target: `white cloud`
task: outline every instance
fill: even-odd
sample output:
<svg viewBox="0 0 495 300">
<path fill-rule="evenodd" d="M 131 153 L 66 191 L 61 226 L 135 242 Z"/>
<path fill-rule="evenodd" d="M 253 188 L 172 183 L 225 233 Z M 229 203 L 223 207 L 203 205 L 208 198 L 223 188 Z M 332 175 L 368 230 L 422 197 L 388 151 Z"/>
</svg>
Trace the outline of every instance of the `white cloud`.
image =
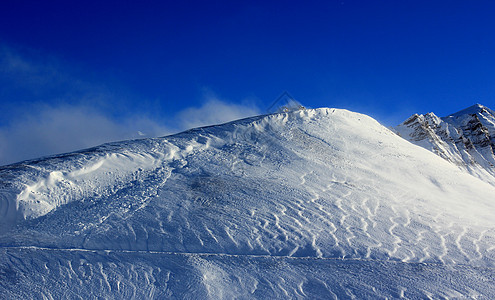
<svg viewBox="0 0 495 300">
<path fill-rule="evenodd" d="M 78 150 L 98 145 L 106 142 L 146 137 L 151 137 L 165 135 L 172 131 L 145 117 L 131 117 L 118 121 L 111 118 L 100 111 L 83 106 L 73 106 L 65 105 L 57 107 L 44 106 L 35 111 L 25 113 L 16 120 L 6 126 L 0 127 L 0 165 L 8 164 L 22 160 L 48 155 Z"/>
<path fill-rule="evenodd" d="M 185 129 L 223 123 L 260 114 L 260 110 L 253 104 L 241 104 L 229 103 L 214 99 L 210 99 L 198 108 L 188 108 L 178 113 L 177 118 L 179 126 L 183 129 Z"/>
<path fill-rule="evenodd" d="M 0 85 L 4 87 L 0 92 L 0 165 L 3 165 L 43 156 L 79 150 L 99 145 L 107 142 L 139 138 L 162 136 L 194 127 L 216 124 L 259 114 L 259 110 L 254 105 L 230 103 L 216 99 L 211 92 L 205 94 L 206 102 L 199 107 L 186 108 L 167 119 L 157 119 L 161 115 L 151 107 L 144 105 L 137 111 L 131 111 L 127 104 L 135 104 L 136 96 L 128 94 L 119 87 L 107 88 L 104 84 L 83 80 L 77 73 L 77 68 L 46 54 L 28 50 L 21 52 L 15 49 L 0 45 Z M 118 91 L 118 95 L 113 92 Z"/>
<path fill-rule="evenodd" d="M 40 105 L 33 107 L 31 111 L 26 111 L 17 116 L 15 120 L 7 125 L 0 128 L 0 165 L 8 164 L 27 159 L 31 159 L 43 156 L 79 150 L 102 144 L 107 142 L 139 138 L 163 136 L 183 130 L 195 127 L 222 123 L 259 114 L 259 110 L 253 105 L 234 104 L 216 100 L 209 100 L 200 107 L 191 107 L 179 112 L 175 117 L 173 127 L 168 127 L 144 115 L 131 115 L 119 120 L 110 117 L 108 113 L 85 105 L 62 105 L 56 106 Z"/>
</svg>

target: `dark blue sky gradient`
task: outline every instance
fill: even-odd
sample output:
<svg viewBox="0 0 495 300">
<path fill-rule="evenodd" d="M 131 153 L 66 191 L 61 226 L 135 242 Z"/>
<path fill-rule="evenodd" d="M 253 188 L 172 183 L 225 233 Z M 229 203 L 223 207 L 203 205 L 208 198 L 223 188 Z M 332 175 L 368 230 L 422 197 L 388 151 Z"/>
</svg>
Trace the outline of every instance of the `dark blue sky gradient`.
<svg viewBox="0 0 495 300">
<path fill-rule="evenodd" d="M 22 77 L 12 84 L 11 74 L 0 77 L 3 90 L 0 95 L 6 112 L 33 102 L 67 102 L 90 89 L 93 94 L 104 93 L 113 95 L 111 104 L 104 104 L 117 116 L 129 110 L 151 114 L 158 118 L 170 116 L 187 107 L 201 105 L 206 90 L 233 103 L 249 99 L 264 110 L 285 89 L 304 105 L 311 107 L 340 107 L 372 115 L 387 125 L 395 125 L 415 112 L 424 113 L 432 111 L 441 116 L 454 112 L 478 102 L 495 109 L 495 1 L 338 1 L 244 1 L 6 1 L 0 5 L 0 44 L 36 63 L 51 59 L 67 73 L 67 80 L 37 88 L 22 85 Z M 71 80 L 85 82 L 81 88 Z"/>
</svg>

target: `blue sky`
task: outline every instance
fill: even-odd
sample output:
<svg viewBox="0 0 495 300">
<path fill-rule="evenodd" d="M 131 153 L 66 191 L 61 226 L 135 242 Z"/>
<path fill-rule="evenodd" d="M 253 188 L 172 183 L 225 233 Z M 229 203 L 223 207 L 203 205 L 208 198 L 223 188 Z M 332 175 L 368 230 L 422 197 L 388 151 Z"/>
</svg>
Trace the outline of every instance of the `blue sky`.
<svg viewBox="0 0 495 300">
<path fill-rule="evenodd" d="M 263 112 L 283 91 L 287 91 L 307 107 L 339 107 L 371 115 L 387 126 L 396 125 L 414 113 L 434 112 L 442 117 L 476 103 L 495 108 L 495 1 L 489 1 L 269 1 L 27 1 L 2 1 L 0 8 L 0 164 L 93 146 L 108 141 L 169 134 L 190 127 L 226 121 Z"/>
</svg>

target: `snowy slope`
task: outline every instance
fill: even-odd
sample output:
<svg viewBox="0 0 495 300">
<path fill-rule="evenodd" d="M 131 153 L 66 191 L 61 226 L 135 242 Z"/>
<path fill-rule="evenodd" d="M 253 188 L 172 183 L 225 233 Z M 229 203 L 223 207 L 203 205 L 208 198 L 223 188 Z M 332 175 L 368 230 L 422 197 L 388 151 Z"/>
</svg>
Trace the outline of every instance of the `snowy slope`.
<svg viewBox="0 0 495 300">
<path fill-rule="evenodd" d="M 443 118 L 439 118 L 433 113 L 422 115 L 415 114 L 396 128 L 397 132 L 404 138 L 433 152 L 463 169 L 485 181 L 495 185 L 495 112 L 480 104 L 476 104 L 468 108 Z"/>
<path fill-rule="evenodd" d="M 408 142 L 367 116 L 343 110 L 323 108 L 255 117 L 221 125 L 195 129 L 169 137 L 114 143 L 80 152 L 3 167 L 0 171 L 0 293 L 6 297 L 87 298 L 99 296 L 113 298 L 246 298 L 360 298 L 495 297 L 495 187 L 471 175 L 432 153 Z"/>
</svg>

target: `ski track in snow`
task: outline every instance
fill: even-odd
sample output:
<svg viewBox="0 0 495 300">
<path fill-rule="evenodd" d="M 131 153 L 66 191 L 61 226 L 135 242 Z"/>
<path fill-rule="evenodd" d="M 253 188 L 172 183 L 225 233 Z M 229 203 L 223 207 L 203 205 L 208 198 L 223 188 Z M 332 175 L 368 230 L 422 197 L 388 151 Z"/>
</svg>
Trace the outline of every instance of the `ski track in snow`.
<svg viewBox="0 0 495 300">
<path fill-rule="evenodd" d="M 32 251 L 65 252 L 78 252 L 100 254 L 108 255 L 112 253 L 119 253 L 130 254 L 134 253 L 143 254 L 170 255 L 201 257 L 208 257 L 212 256 L 225 257 L 236 257 L 271 258 L 278 259 L 301 260 L 307 261 L 312 260 L 346 261 L 352 261 L 375 262 L 390 264 L 398 264 L 444 266 L 444 262 L 411 262 L 396 260 L 385 260 L 361 258 L 329 257 L 301 256 L 270 255 L 250 254 L 232 254 L 224 253 L 192 252 L 175 252 L 163 251 L 141 250 L 121 250 L 109 249 L 59 248 L 51 248 L 32 246 L 0 246 L 0 248 L 7 251 L 24 250 Z M 456 266 L 471 267 L 469 264 L 455 264 Z M 495 270 L 495 267 L 483 267 L 487 270 Z M 70 262 L 67 262 L 70 266 Z"/>
<path fill-rule="evenodd" d="M 83 298 L 106 294 L 119 298 L 205 298 L 228 299 L 234 296 L 250 298 L 257 298 L 269 295 L 275 297 L 319 298 L 338 299 L 353 295 L 360 298 L 379 297 L 397 298 L 401 297 L 417 299 L 440 295 L 448 300 L 465 296 L 477 298 L 481 295 L 475 291 L 461 286 L 439 290 L 439 286 L 453 286 L 464 281 L 472 284 L 478 281 L 478 287 L 488 289 L 495 281 L 489 274 L 494 270 L 486 267 L 480 275 L 470 266 L 458 265 L 449 267 L 438 263 L 408 263 L 393 261 L 373 261 L 346 259 L 335 259 L 259 256 L 183 253 L 166 253 L 143 251 L 98 251 L 79 249 L 44 249 L 28 247 L 24 248 L 0 249 L 5 259 L 0 266 L 0 274 L 3 280 L 0 289 L 5 286 L 15 287 L 12 283 L 24 283 L 25 279 L 21 274 L 29 270 L 36 269 L 37 282 L 30 283 L 34 289 L 27 295 L 25 288 L 7 290 L 3 295 L 7 297 L 44 298 Z M 418 272 L 435 280 L 435 285 L 411 275 Z M 356 282 L 364 283 L 356 286 Z M 264 271 L 258 273 L 259 268 Z"/>
<path fill-rule="evenodd" d="M 27 273 L 34 266 L 23 258 L 15 259 L 16 251 L 24 253 L 47 251 L 117 254 L 130 259 L 126 268 L 116 271 L 105 261 L 90 261 L 91 271 L 99 273 L 97 289 L 108 293 L 117 291 L 122 296 L 144 296 L 138 288 L 145 285 L 147 297 L 164 297 L 164 290 L 154 286 L 154 271 L 168 278 L 183 268 L 204 274 L 187 284 L 210 298 L 231 298 L 249 291 L 248 295 L 258 298 L 270 293 L 256 295 L 260 285 L 282 297 L 312 297 L 306 283 L 289 271 L 275 282 L 260 274 L 264 281 L 240 270 L 234 272 L 217 260 L 221 257 L 232 259 L 240 266 L 250 259 L 256 260 L 247 270 L 270 259 L 279 259 L 296 270 L 297 261 L 336 261 L 344 263 L 360 262 L 395 269 L 386 264 L 408 264 L 417 268 L 439 268 L 460 278 L 455 268 L 478 268 L 492 272 L 495 265 L 494 187 L 467 174 L 425 150 L 408 143 L 368 117 L 342 110 L 321 109 L 258 117 L 217 126 L 191 130 L 171 137 L 111 144 L 85 152 L 7 167 L 1 170 L 0 207 L 4 231 L 0 236 L 0 251 L 9 252 L 9 260 Z M 165 271 L 156 270 L 146 262 L 136 266 L 129 257 L 133 255 L 189 256 L 187 266 Z M 360 289 L 338 287 L 337 282 L 316 279 L 310 282 L 330 299 L 345 296 L 361 298 Z M 64 270 L 60 277 L 82 280 L 84 268 L 61 259 L 56 267 L 50 266 L 46 271 Z M 439 290 L 433 296 L 456 297 L 455 289 L 445 283 L 446 293 Z M 235 280 L 236 290 L 229 292 L 214 283 Z M 387 295 L 385 291 L 375 284 L 362 289 Z M 410 289 L 403 289 L 388 297 L 405 297 Z M 138 275 L 128 268 L 141 268 Z"/>
</svg>

